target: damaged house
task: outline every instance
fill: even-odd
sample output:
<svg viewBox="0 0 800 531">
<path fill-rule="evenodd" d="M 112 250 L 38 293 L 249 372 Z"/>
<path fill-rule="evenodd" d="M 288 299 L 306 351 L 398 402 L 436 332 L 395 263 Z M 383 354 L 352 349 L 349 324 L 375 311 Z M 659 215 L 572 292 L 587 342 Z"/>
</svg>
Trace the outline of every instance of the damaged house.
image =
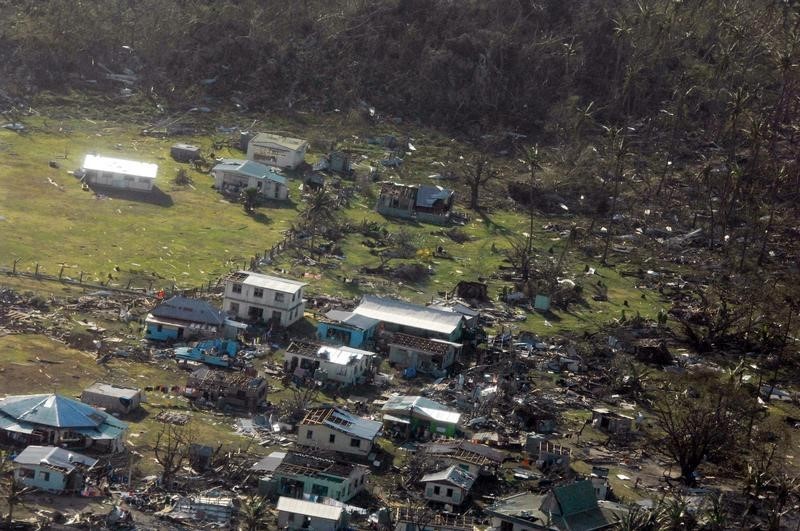
<svg viewBox="0 0 800 531">
<path fill-rule="evenodd" d="M 298 425 L 298 444 L 320 449 L 365 457 L 369 455 L 382 428 L 382 423 L 362 418 L 336 407 L 321 407 L 309 410 L 305 417 Z"/>
<path fill-rule="evenodd" d="M 221 192 L 237 195 L 243 190 L 249 188 L 256 189 L 262 197 L 275 200 L 288 200 L 288 190 L 286 177 L 280 174 L 275 168 L 248 160 L 226 159 L 212 168 L 212 172 L 215 182 L 215 188 Z"/>
<path fill-rule="evenodd" d="M 9 396 L 0 400 L 0 439 L 19 444 L 46 444 L 69 448 L 91 448 L 100 452 L 115 452 L 123 450 L 128 425 L 113 416 L 81 402 L 56 394 L 40 394 Z"/>
<path fill-rule="evenodd" d="M 592 426 L 605 432 L 612 434 L 626 434 L 631 433 L 634 421 L 633 417 L 628 416 L 613 412 L 604 408 L 596 408 L 592 410 Z"/>
<path fill-rule="evenodd" d="M 301 379 L 308 377 L 322 382 L 331 381 L 345 385 L 355 385 L 364 381 L 371 367 L 374 353 L 345 346 L 322 345 L 294 340 L 284 352 L 284 367 L 286 371 Z"/>
<path fill-rule="evenodd" d="M 79 492 L 83 489 L 86 477 L 91 473 L 98 460 L 54 446 L 29 446 L 13 459 L 14 469 L 14 478 L 25 486 L 35 488 L 52 493 Z"/>
<path fill-rule="evenodd" d="M 414 439 L 428 439 L 435 435 L 450 437 L 454 437 L 460 417 L 460 413 L 428 398 L 417 396 L 398 396 L 390 397 L 382 407 L 383 419 L 384 424 L 387 429 L 401 436 Z"/>
<path fill-rule="evenodd" d="M 305 140 L 268 133 L 259 133 L 250 139 L 247 145 L 247 159 L 266 165 L 282 168 L 294 169 L 304 162 L 304 157 L 309 145 Z"/>
<path fill-rule="evenodd" d="M 420 222 L 444 225 L 449 223 L 455 195 L 453 190 L 437 186 L 425 185 L 407 185 L 387 181 L 382 183 L 376 207 L 377 212 L 389 217 L 396 217 L 408 219 L 414 219 Z"/>
<path fill-rule="evenodd" d="M 587 531 L 610 528 L 616 526 L 624 511 L 614 504 L 599 504 L 591 481 L 585 480 L 554 488 L 546 494 L 521 493 L 500 500 L 485 510 L 491 518 L 491 531 L 529 531 L 540 530 Z"/>
<path fill-rule="evenodd" d="M 209 337 L 214 337 L 221 333 L 228 337 L 235 337 L 240 324 L 227 320 L 223 312 L 203 300 L 190 298 L 176 295 L 166 300 L 151 310 L 145 320 L 145 338 L 157 341 L 185 341 L 198 338 Z"/>
<path fill-rule="evenodd" d="M 259 482 L 259 492 L 263 495 L 275 495 L 302 498 L 310 496 L 319 496 L 328 497 L 341 502 L 347 502 L 364 489 L 369 468 L 361 465 L 337 461 L 299 452 L 287 452 L 280 460 L 271 473 L 261 478 Z"/>
<path fill-rule="evenodd" d="M 494 475 L 507 457 L 506 452 L 483 445 L 463 440 L 458 441 L 438 441 L 427 443 L 420 448 L 423 453 L 435 462 L 444 466 L 455 466 L 464 470 L 475 477 L 482 475 Z"/>
<path fill-rule="evenodd" d="M 317 328 L 317 336 L 320 340 L 330 343 L 344 345 L 355 348 L 361 348 L 366 342 L 371 341 L 379 324 L 378 320 L 351 312 L 340 310 L 330 310 L 319 320 Z"/>
<path fill-rule="evenodd" d="M 278 512 L 278 525 L 280 529 L 292 531 L 299 530 L 328 531 L 341 531 L 347 528 L 344 507 L 330 505 L 280 496 L 276 508 Z"/>
<path fill-rule="evenodd" d="M 265 400 L 268 386 L 265 377 L 250 376 L 242 372 L 232 372 L 217 370 L 204 366 L 198 368 L 191 373 L 187 380 L 185 393 L 192 398 L 200 398 L 213 403 L 219 408 L 230 407 L 245 409 L 249 411 L 256 411 Z"/>
<path fill-rule="evenodd" d="M 419 481 L 425 485 L 423 497 L 429 501 L 438 502 L 455 505 L 460 505 L 467 497 L 475 481 L 475 477 L 468 472 L 457 466 L 453 465 L 441 471 L 425 475 Z"/>
<path fill-rule="evenodd" d="M 404 369 L 408 368 L 422 373 L 431 374 L 438 377 L 445 375 L 456 360 L 462 348 L 462 344 L 436 339 L 428 339 L 401 333 L 395 333 L 387 342 L 389 349 L 389 361 Z"/>
</svg>

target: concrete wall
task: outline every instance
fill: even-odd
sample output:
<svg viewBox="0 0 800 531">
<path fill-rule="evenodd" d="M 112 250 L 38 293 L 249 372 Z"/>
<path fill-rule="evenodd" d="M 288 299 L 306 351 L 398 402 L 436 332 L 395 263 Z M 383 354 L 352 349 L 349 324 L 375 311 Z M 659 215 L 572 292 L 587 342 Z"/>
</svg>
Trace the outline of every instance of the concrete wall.
<svg viewBox="0 0 800 531">
<path fill-rule="evenodd" d="M 15 465 L 15 469 L 14 474 L 16 479 L 27 486 L 36 488 L 51 492 L 62 492 L 66 487 L 67 479 L 65 475 L 57 471 L 35 465 Z M 23 477 L 23 470 L 33 471 L 33 477 Z"/>
<path fill-rule="evenodd" d="M 462 503 L 465 497 L 463 489 L 447 484 L 442 484 L 434 482 L 427 482 L 425 488 L 425 497 L 427 500 L 458 505 Z M 451 490 L 451 496 L 447 496 L 448 490 Z M 436 493 L 436 486 L 439 490 L 439 494 Z"/>
<path fill-rule="evenodd" d="M 281 511 L 278 515 L 278 527 L 281 529 L 295 530 L 308 529 L 312 529 L 315 531 L 336 531 L 344 529 L 342 521 L 336 521 L 314 517 L 307 518 L 303 515 L 292 515 L 292 513 Z M 303 524 L 308 521 L 308 525 Z"/>
<path fill-rule="evenodd" d="M 343 502 L 348 501 L 364 488 L 366 480 L 364 472 L 354 472 L 348 480 L 340 483 L 333 478 L 327 478 L 321 475 L 316 477 L 286 478 L 281 478 L 279 474 L 274 474 L 278 484 L 277 493 L 281 495 L 286 495 L 293 496 L 295 493 L 287 491 L 286 482 L 302 481 L 302 494 L 311 494 L 327 496 Z"/>
<path fill-rule="evenodd" d="M 355 348 L 362 348 L 365 342 L 373 336 L 374 330 L 363 331 L 352 329 L 345 327 L 338 327 L 336 324 L 320 322 L 317 327 L 317 335 L 320 340 L 329 342 L 335 344 L 343 344 Z M 343 342 L 335 337 L 328 337 L 330 331 L 340 331 L 351 334 L 348 342 Z"/>
<path fill-rule="evenodd" d="M 305 306 L 303 300 L 303 288 L 294 294 L 283 294 L 284 301 L 275 301 L 275 291 L 263 288 L 263 296 L 255 297 L 255 287 L 242 284 L 242 293 L 233 293 L 233 286 L 234 282 L 230 281 L 226 284 L 223 306 L 224 311 L 246 321 L 251 319 L 249 308 L 254 307 L 263 309 L 263 320 L 267 321 L 272 318 L 274 312 L 280 312 L 280 325 L 286 327 L 303 318 Z M 232 304 L 238 305 L 238 309 L 234 306 Z"/>
<path fill-rule="evenodd" d="M 355 438 L 355 439 L 360 441 L 358 447 L 351 446 L 351 440 L 354 438 L 324 425 L 300 425 L 298 428 L 298 444 L 306 446 L 339 452 L 363 457 L 368 455 L 372 449 L 373 443 L 367 440 Z M 330 440 L 332 435 L 334 439 L 333 443 Z M 311 431 L 311 438 L 307 435 Z"/>
<path fill-rule="evenodd" d="M 296 150 L 292 150 L 271 144 L 257 144 L 252 141 L 248 144 L 247 155 L 248 159 L 267 165 L 282 168 L 294 169 L 304 161 L 305 149 Z"/>
<path fill-rule="evenodd" d="M 152 323 L 147 323 L 145 330 L 145 338 L 158 341 L 168 341 L 178 339 L 178 327 L 169 325 L 159 325 Z"/>
<path fill-rule="evenodd" d="M 129 176 L 121 174 L 105 172 L 87 171 L 85 180 L 90 184 L 122 189 L 127 189 L 139 191 L 149 191 L 153 189 L 154 179 L 143 177 Z"/>
</svg>

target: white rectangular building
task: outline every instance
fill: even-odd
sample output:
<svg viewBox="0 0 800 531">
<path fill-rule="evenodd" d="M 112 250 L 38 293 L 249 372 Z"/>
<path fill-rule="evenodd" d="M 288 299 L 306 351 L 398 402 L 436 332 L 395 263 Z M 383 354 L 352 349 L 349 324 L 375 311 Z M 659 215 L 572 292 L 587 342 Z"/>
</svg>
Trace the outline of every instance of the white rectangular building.
<svg viewBox="0 0 800 531">
<path fill-rule="evenodd" d="M 247 159 L 270 166 L 292 169 L 296 168 L 303 163 L 308 146 L 308 141 L 269 133 L 259 133 L 249 141 L 247 149 Z"/>
<path fill-rule="evenodd" d="M 157 175 L 158 165 L 156 164 L 109 157 L 99 155 L 89 154 L 85 156 L 82 168 L 84 181 L 91 185 L 138 191 L 151 191 Z"/>
<path fill-rule="evenodd" d="M 279 529 L 291 530 L 338 531 L 346 528 L 343 507 L 280 496 L 277 505 Z"/>
<path fill-rule="evenodd" d="M 362 383 L 374 357 L 374 353 L 345 346 L 322 345 L 313 343 L 298 341 L 293 341 L 286 350 L 284 354 L 284 368 L 289 373 L 293 373 L 299 368 L 305 371 L 304 376 L 317 378 L 322 381 L 335 381 L 345 385 L 354 385 Z"/>
<path fill-rule="evenodd" d="M 382 428 L 382 423 L 357 416 L 335 407 L 312 408 L 298 426 L 298 445 L 366 457 L 371 452 L 376 439 Z"/>
<path fill-rule="evenodd" d="M 256 321 L 271 321 L 283 327 L 288 327 L 303 317 L 304 311 L 303 289 L 306 283 L 263 274 L 245 271 L 240 271 L 231 275 L 226 279 L 223 306 L 223 310 L 234 317 Z"/>
</svg>

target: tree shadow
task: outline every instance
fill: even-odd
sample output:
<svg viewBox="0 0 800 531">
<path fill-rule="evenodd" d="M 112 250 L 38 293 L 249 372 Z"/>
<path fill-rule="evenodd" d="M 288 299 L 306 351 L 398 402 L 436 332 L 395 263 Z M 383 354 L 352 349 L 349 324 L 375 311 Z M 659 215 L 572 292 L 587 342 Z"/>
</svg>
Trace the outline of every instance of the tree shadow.
<svg viewBox="0 0 800 531">
<path fill-rule="evenodd" d="M 488 212 L 483 210 L 477 210 L 476 212 L 480 215 L 483 223 L 485 227 L 488 232 L 493 233 L 504 235 L 510 235 L 514 233 L 505 226 L 495 223 L 492 219 Z"/>
<path fill-rule="evenodd" d="M 270 217 L 261 212 L 252 212 L 247 214 L 255 221 L 259 223 L 266 224 L 271 224 L 272 221 Z"/>
<path fill-rule="evenodd" d="M 89 185 L 89 188 L 100 198 L 105 197 L 150 204 L 163 207 L 170 207 L 174 205 L 174 202 L 170 195 L 164 192 L 157 186 L 153 186 L 152 191 L 138 191 L 114 188 L 95 185 Z"/>
<path fill-rule="evenodd" d="M 119 414 L 114 415 L 124 421 L 138 423 L 144 421 L 150 414 L 148 410 L 143 407 L 139 407 L 133 411 L 125 415 Z"/>
<path fill-rule="evenodd" d="M 380 212 L 378 212 L 383 218 L 387 222 L 403 225 L 407 225 L 415 227 L 422 227 L 423 225 L 418 221 L 414 219 L 408 218 L 391 216 Z"/>
<path fill-rule="evenodd" d="M 272 209 L 289 209 L 296 210 L 297 204 L 290 198 L 283 200 L 274 199 L 270 198 L 260 197 L 258 200 L 258 206 L 260 206 Z"/>
</svg>

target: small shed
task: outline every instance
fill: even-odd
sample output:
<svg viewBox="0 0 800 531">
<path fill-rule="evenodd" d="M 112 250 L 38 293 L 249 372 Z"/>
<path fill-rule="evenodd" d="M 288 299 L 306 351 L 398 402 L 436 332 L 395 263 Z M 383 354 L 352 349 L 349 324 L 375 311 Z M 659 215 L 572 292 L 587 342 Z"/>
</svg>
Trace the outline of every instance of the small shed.
<svg viewBox="0 0 800 531">
<path fill-rule="evenodd" d="M 179 162 L 189 162 L 201 159 L 201 148 L 195 145 L 180 143 L 176 143 L 171 146 L 170 153 L 173 159 Z"/>
<path fill-rule="evenodd" d="M 420 481 L 425 484 L 424 498 L 430 501 L 460 505 L 467 497 L 475 481 L 475 477 L 458 466 L 453 465 L 442 471 L 423 476 Z"/>
<path fill-rule="evenodd" d="M 601 430 L 611 434 L 626 434 L 632 432 L 633 421 L 633 417 L 619 414 L 604 408 L 595 408 L 592 412 L 592 425 Z"/>
<path fill-rule="evenodd" d="M 140 407 L 140 405 L 143 400 L 143 394 L 141 389 L 123 387 L 105 383 L 96 382 L 83 391 L 81 395 L 81 401 L 86 404 L 104 409 L 108 412 L 120 414 L 128 414 Z"/>
</svg>

